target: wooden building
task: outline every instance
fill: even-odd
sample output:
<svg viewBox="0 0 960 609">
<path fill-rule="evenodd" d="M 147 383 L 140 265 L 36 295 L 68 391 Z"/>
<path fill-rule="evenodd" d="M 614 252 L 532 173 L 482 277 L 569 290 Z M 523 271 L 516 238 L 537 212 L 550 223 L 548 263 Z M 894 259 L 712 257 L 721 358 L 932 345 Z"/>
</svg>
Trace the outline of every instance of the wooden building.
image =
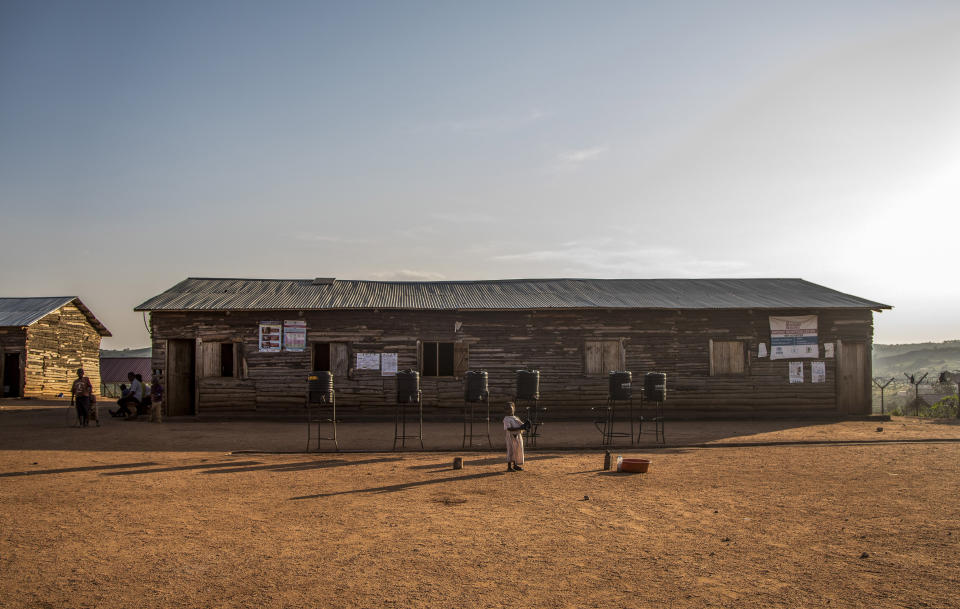
<svg viewBox="0 0 960 609">
<path fill-rule="evenodd" d="M 61 394 L 69 395 L 78 368 L 83 368 L 94 387 L 100 387 L 99 354 L 101 338 L 112 335 L 79 299 L 70 297 L 0 298 L 0 385 L 3 397 L 52 397 Z"/>
<path fill-rule="evenodd" d="M 162 371 L 168 415 L 250 412 L 269 414 L 302 411 L 307 375 L 310 370 L 332 370 L 339 406 L 361 406 L 371 416 L 388 411 L 395 401 L 395 369 L 419 369 L 426 406 L 462 404 L 464 372 L 471 369 L 488 370 L 492 400 L 508 400 L 514 393 L 516 369 L 540 369 L 543 403 L 555 418 L 589 417 L 590 408 L 606 401 L 610 370 L 632 370 L 636 382 L 648 371 L 666 372 L 668 380 L 667 414 L 671 416 L 747 415 L 816 416 L 870 413 L 872 315 L 890 306 L 841 293 L 800 279 L 661 280 L 609 280 L 581 279 L 426 282 L 384 282 L 323 279 L 303 280 L 206 279 L 189 278 L 135 308 L 151 314 L 153 368 Z"/>
</svg>

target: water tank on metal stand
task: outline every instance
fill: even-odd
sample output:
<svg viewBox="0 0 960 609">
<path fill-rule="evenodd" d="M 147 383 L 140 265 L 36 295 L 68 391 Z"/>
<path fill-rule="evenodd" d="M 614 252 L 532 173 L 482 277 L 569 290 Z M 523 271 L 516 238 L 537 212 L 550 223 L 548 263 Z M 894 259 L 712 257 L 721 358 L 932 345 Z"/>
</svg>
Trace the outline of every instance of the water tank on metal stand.
<svg viewBox="0 0 960 609">
<path fill-rule="evenodd" d="M 630 400 L 632 397 L 632 372 L 628 371 L 609 371 L 609 399 L 614 400 Z"/>
<path fill-rule="evenodd" d="M 644 382 L 644 398 L 649 401 L 662 402 L 666 399 L 666 373 L 650 372 L 645 375 Z"/>
<path fill-rule="evenodd" d="M 308 377 L 309 403 L 322 403 L 329 402 L 333 391 L 333 374 L 329 371 L 312 371 Z"/>
<path fill-rule="evenodd" d="M 397 371 L 397 403 L 415 403 L 419 401 L 420 397 L 420 373 L 414 370 L 407 369 Z"/>
<path fill-rule="evenodd" d="M 518 370 L 516 382 L 516 398 L 522 400 L 535 400 L 539 399 L 539 392 L 540 370 Z"/>
<path fill-rule="evenodd" d="M 486 400 L 489 394 L 488 387 L 488 373 L 484 370 L 479 370 L 475 371 L 467 371 L 465 377 L 465 392 L 464 397 L 467 402 L 480 402 Z"/>
</svg>

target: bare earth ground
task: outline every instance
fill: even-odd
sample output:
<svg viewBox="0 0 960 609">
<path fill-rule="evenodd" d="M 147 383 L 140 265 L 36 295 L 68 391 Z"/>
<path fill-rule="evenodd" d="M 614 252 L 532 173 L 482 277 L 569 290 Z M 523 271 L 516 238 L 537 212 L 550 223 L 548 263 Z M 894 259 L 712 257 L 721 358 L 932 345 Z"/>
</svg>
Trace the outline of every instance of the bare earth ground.
<svg viewBox="0 0 960 609">
<path fill-rule="evenodd" d="M 599 450 L 556 450 L 599 440 L 599 434 L 581 424 L 555 425 L 528 456 L 527 471 L 507 474 L 498 452 L 291 454 L 232 453 L 232 449 L 302 450 L 304 426 L 290 423 L 105 422 L 102 428 L 65 428 L 63 410 L 6 401 L 0 407 L 0 607 L 960 607 L 960 425 L 900 419 L 890 422 L 704 422 L 667 425 L 672 448 L 643 447 L 616 451 L 654 460 L 649 475 L 604 473 Z M 391 445 L 393 425 L 343 427 L 341 446 Z M 460 443 L 460 426 L 434 424 L 427 427 L 434 448 L 453 448 Z M 449 468 L 454 454 L 466 457 L 463 471 Z"/>
</svg>

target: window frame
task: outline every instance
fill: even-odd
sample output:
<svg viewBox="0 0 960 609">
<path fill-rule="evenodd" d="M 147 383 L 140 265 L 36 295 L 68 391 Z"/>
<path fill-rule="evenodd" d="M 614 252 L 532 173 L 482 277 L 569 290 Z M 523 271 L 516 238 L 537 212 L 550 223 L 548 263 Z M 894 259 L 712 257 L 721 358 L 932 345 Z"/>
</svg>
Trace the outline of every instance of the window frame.
<svg viewBox="0 0 960 609">
<path fill-rule="evenodd" d="M 623 338 L 612 339 L 606 338 L 589 338 L 584 340 L 584 348 L 583 373 L 587 376 L 607 376 L 610 371 L 621 371 L 625 369 L 626 352 Z M 595 367 L 591 365 L 591 352 L 597 352 Z M 612 356 L 608 347 L 616 345 L 616 353 Z M 616 360 L 611 363 L 610 359 Z"/>
<path fill-rule="evenodd" d="M 418 369 L 422 378 L 461 378 L 468 369 L 469 355 L 469 347 L 468 343 L 451 340 L 417 340 Z M 428 350 L 432 352 L 434 360 L 431 370 L 435 374 L 428 374 L 427 362 L 428 358 Z M 441 355 L 445 358 L 449 357 L 449 365 L 441 366 Z M 441 352 L 449 348 L 449 355 Z M 450 374 L 440 374 L 449 370 Z"/>
<path fill-rule="evenodd" d="M 708 344 L 709 370 L 709 376 L 714 377 L 745 377 L 750 376 L 749 345 L 747 340 L 740 339 L 709 339 Z M 720 369 L 720 365 L 727 360 L 718 357 L 717 347 L 720 345 L 734 344 L 739 345 L 740 351 L 742 371 Z"/>
</svg>

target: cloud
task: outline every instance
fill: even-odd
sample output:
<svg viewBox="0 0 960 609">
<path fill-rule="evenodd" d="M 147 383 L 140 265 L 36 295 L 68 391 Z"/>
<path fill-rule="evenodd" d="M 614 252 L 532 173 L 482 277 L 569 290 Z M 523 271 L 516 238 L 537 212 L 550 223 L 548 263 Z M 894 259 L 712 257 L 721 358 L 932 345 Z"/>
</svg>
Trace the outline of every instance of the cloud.
<svg viewBox="0 0 960 609">
<path fill-rule="evenodd" d="M 557 154 L 549 168 L 553 172 L 566 172 L 578 169 L 585 164 L 596 161 L 602 157 L 608 150 L 607 146 L 596 146 L 592 147 L 562 151 Z"/>
<path fill-rule="evenodd" d="M 372 273 L 371 278 L 375 280 L 388 281 L 392 280 L 399 281 L 436 281 L 446 279 L 443 274 L 435 272 L 418 270 L 402 269 L 401 270 Z"/>
<path fill-rule="evenodd" d="M 549 263 L 562 272 L 577 275 L 611 277 L 694 277 L 741 276 L 751 273 L 751 267 L 745 262 L 737 260 L 717 259 L 698 257 L 674 248 L 659 247 L 645 248 L 611 246 L 612 240 L 602 239 L 594 242 L 568 242 L 555 249 L 544 249 L 498 255 L 492 259 L 499 261 L 537 263 Z"/>
<path fill-rule="evenodd" d="M 295 236 L 295 240 L 308 243 L 322 243 L 345 244 L 358 244 L 366 243 L 370 242 L 364 239 L 359 239 L 337 236 L 301 233 Z"/>
<path fill-rule="evenodd" d="M 596 160 L 608 149 L 604 146 L 593 147 L 562 152 L 558 155 L 558 161 L 565 163 L 581 163 Z"/>
</svg>

